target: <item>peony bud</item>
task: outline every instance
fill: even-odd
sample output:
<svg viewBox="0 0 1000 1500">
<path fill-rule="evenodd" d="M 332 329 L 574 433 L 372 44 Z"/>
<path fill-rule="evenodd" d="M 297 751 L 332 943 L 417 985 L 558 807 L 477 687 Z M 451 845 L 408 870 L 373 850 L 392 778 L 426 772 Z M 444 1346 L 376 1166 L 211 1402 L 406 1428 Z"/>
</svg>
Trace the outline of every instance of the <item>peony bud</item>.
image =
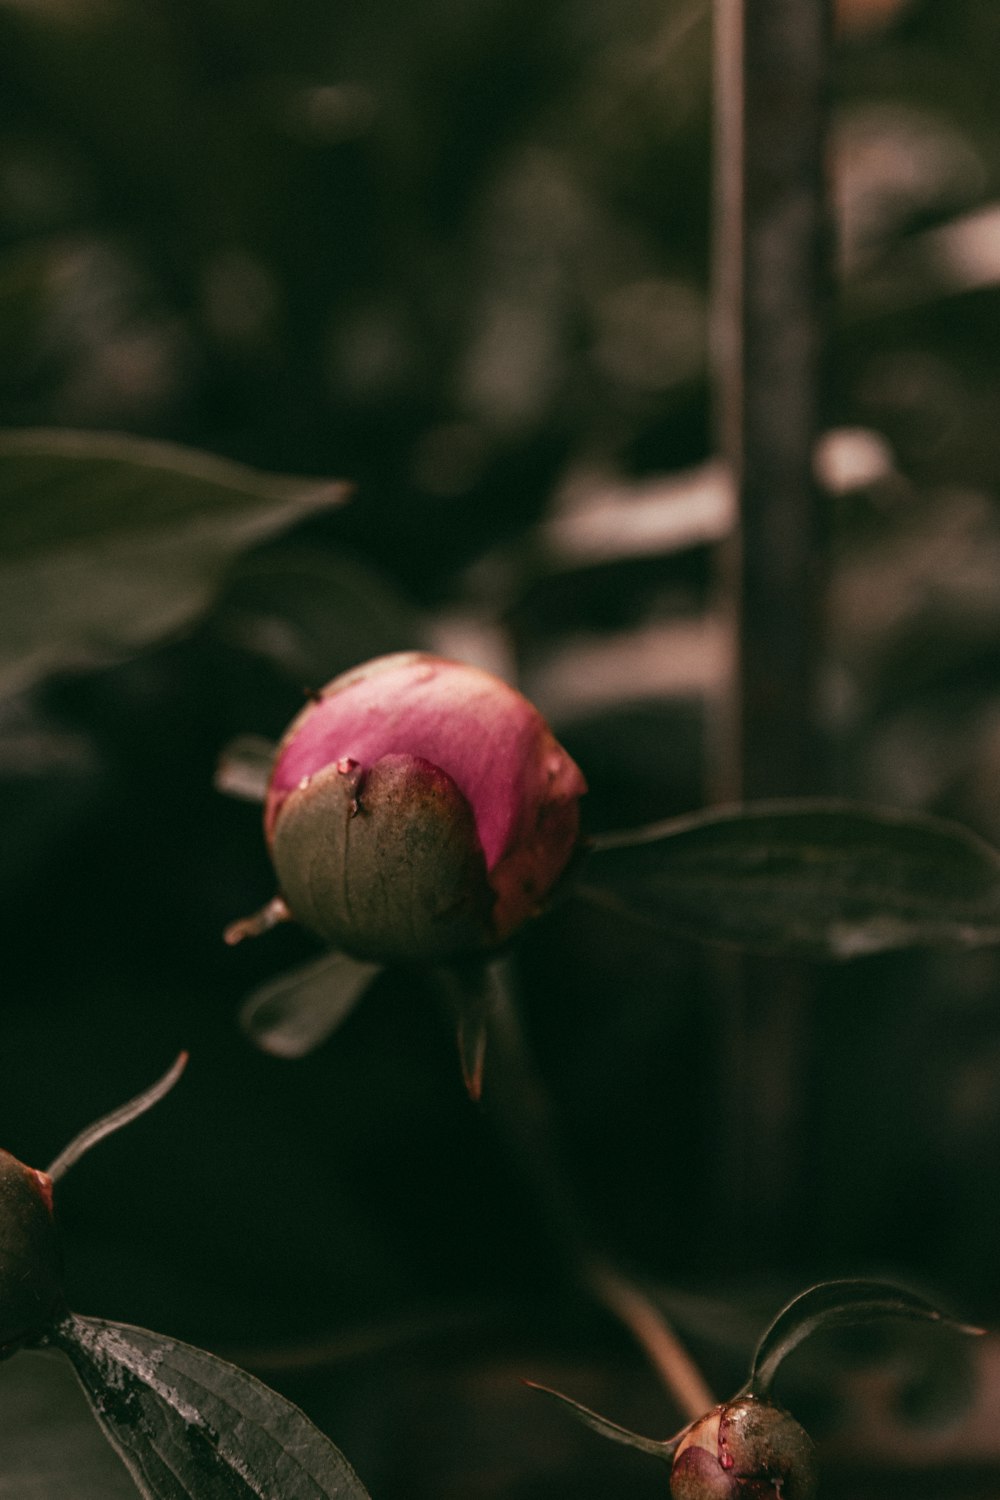
<svg viewBox="0 0 1000 1500">
<path fill-rule="evenodd" d="M 786 1413 L 771 1404 L 752 1397 L 742 1397 L 714 1409 L 690 1427 L 676 1448 L 670 1482 L 671 1500 L 811 1500 L 818 1484 L 813 1444 L 804 1430 Z"/>
<path fill-rule="evenodd" d="M 63 1305 L 61 1256 L 53 1215 L 51 1180 L 47 1174 L 30 1168 L 5 1151 L 0 1151 L 0 1358 L 44 1334 Z"/>
<path fill-rule="evenodd" d="M 266 798 L 265 831 L 284 904 L 294 918 L 354 956 L 391 961 L 437 961 L 487 949 L 502 942 L 543 907 L 578 843 L 578 799 L 586 789 L 582 775 L 530 702 L 505 683 L 478 669 L 416 652 L 379 658 L 333 680 L 292 722 L 277 751 Z"/>
</svg>

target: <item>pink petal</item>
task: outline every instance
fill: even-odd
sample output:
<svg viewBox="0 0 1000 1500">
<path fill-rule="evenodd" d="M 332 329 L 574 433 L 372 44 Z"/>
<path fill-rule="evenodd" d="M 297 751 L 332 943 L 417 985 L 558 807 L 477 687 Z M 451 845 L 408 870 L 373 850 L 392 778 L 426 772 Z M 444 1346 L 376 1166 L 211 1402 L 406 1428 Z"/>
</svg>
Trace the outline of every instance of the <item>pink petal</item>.
<svg viewBox="0 0 1000 1500">
<path fill-rule="evenodd" d="M 289 730 L 271 776 L 267 825 L 271 827 L 283 796 L 324 764 L 349 757 L 365 768 L 387 754 L 404 753 L 424 758 L 448 772 L 471 804 L 489 870 L 497 863 L 521 824 L 532 825 L 532 813 L 540 800 L 578 795 L 585 789 L 581 773 L 553 740 L 537 710 L 517 692 L 490 675 L 468 666 L 410 653 L 382 659 L 370 670 L 333 680 L 319 701 L 307 707 Z"/>
<path fill-rule="evenodd" d="M 555 740 L 540 714 L 524 697 L 498 679 L 475 668 L 414 652 L 379 659 L 330 682 L 320 699 L 305 708 L 284 736 L 271 776 L 264 822 L 270 840 L 280 806 L 289 793 L 326 765 L 346 760 L 357 761 L 361 774 L 386 755 L 403 754 L 421 758 L 446 771 L 470 804 L 497 902 L 493 919 L 500 939 L 538 909 L 572 854 L 578 837 L 577 799 L 587 789 L 579 769 Z"/>
</svg>

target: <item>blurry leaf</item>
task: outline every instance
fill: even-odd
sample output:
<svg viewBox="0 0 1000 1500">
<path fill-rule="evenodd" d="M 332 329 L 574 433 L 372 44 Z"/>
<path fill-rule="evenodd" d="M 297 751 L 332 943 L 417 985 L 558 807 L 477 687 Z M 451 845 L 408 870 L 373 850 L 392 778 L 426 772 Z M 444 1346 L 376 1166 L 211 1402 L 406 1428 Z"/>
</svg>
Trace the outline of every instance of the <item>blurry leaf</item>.
<svg viewBox="0 0 1000 1500">
<path fill-rule="evenodd" d="M 277 747 L 273 741 L 257 735 L 241 735 L 225 746 L 220 756 L 214 779 L 216 789 L 226 795 L 252 802 L 264 803 L 271 768 Z"/>
<path fill-rule="evenodd" d="M 259 1048 L 273 1055 L 288 1058 L 303 1057 L 328 1038 L 350 1014 L 370 983 L 381 970 L 381 965 L 357 960 L 339 952 L 334 952 L 281 976 L 254 991 L 247 999 L 241 1013 L 241 1026 Z"/>
<path fill-rule="evenodd" d="M 948 1324 L 968 1334 L 980 1334 L 982 1330 L 958 1323 L 941 1312 L 923 1297 L 891 1283 L 862 1279 L 824 1282 L 808 1289 L 785 1307 L 763 1335 L 754 1354 L 747 1390 L 755 1396 L 767 1397 L 780 1364 L 798 1345 L 815 1332 L 834 1327 L 861 1324 L 885 1318 L 915 1319 Z"/>
<path fill-rule="evenodd" d="M 565 1406 L 582 1422 L 600 1435 L 661 1459 L 670 1460 L 675 1452 L 683 1432 L 670 1439 L 659 1441 L 641 1436 L 615 1423 L 554 1389 L 527 1380 L 523 1383 L 530 1388 L 553 1398 Z"/>
<path fill-rule="evenodd" d="M 139 1328 L 70 1315 L 53 1332 L 52 1341 L 67 1353 L 93 1406 L 94 1414 L 147 1500 L 298 1500 L 368 1500 L 366 1491 L 338 1449 L 295 1407 L 255 1378 L 208 1353 Z"/>
<path fill-rule="evenodd" d="M 260 555 L 240 559 L 228 573 L 212 615 L 211 628 L 228 642 L 271 661 L 306 690 L 319 688 L 335 675 L 367 659 L 402 649 L 412 649 L 422 633 L 415 612 L 404 603 L 380 574 L 350 556 L 283 545 Z"/>
<path fill-rule="evenodd" d="M 600 839 L 581 877 L 582 892 L 601 902 L 626 908 L 684 936 L 755 951 L 847 958 L 913 945 L 975 946 L 1000 942 L 1000 854 L 963 827 L 928 816 L 832 802 L 787 802 L 752 803 L 743 808 L 708 812 Z"/>
<path fill-rule="evenodd" d="M 347 492 L 345 485 L 262 474 L 207 454 L 120 436 L 68 432 L 28 431 L 0 434 L 0 691 L 8 692 L 58 664 L 132 651 L 187 622 L 203 607 L 232 556 L 303 516 L 341 502 Z"/>
</svg>

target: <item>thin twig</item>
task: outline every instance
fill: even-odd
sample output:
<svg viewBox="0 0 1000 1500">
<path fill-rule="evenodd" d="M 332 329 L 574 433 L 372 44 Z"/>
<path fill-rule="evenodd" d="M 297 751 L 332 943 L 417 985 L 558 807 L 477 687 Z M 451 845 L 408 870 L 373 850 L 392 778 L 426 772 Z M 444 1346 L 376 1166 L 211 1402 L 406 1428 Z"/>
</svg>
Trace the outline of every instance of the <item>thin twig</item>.
<svg viewBox="0 0 1000 1500">
<path fill-rule="evenodd" d="M 182 1051 L 166 1073 L 153 1085 L 86 1128 L 68 1144 L 47 1169 L 47 1175 L 53 1182 L 59 1180 L 83 1155 L 104 1138 L 122 1128 L 150 1109 L 170 1092 L 182 1074 L 188 1061 L 188 1052 Z"/>
</svg>

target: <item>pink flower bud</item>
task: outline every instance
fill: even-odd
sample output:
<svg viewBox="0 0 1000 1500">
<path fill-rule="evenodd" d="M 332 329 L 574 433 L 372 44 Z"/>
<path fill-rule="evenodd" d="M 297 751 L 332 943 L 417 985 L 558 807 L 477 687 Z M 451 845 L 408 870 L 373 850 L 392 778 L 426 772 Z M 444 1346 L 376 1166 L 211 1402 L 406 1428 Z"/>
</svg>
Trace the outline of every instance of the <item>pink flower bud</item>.
<svg viewBox="0 0 1000 1500">
<path fill-rule="evenodd" d="M 52 1209 L 52 1184 L 47 1174 L 28 1167 L 5 1151 L 0 1151 L 0 1358 L 44 1334 L 63 1305 L 61 1257 Z"/>
<path fill-rule="evenodd" d="M 265 830 L 284 902 L 295 919 L 356 956 L 399 961 L 434 961 L 481 951 L 502 942 L 542 908 L 578 843 L 578 799 L 586 789 L 582 775 L 530 702 L 503 682 L 478 669 L 426 655 L 406 653 L 379 658 L 335 679 L 295 718 L 278 748 L 266 799 Z"/>
<path fill-rule="evenodd" d="M 715 1408 L 689 1428 L 676 1449 L 670 1481 L 671 1500 L 812 1500 L 817 1482 L 814 1446 L 805 1431 L 785 1412 L 767 1402 L 751 1397 L 742 1397 Z"/>
</svg>

